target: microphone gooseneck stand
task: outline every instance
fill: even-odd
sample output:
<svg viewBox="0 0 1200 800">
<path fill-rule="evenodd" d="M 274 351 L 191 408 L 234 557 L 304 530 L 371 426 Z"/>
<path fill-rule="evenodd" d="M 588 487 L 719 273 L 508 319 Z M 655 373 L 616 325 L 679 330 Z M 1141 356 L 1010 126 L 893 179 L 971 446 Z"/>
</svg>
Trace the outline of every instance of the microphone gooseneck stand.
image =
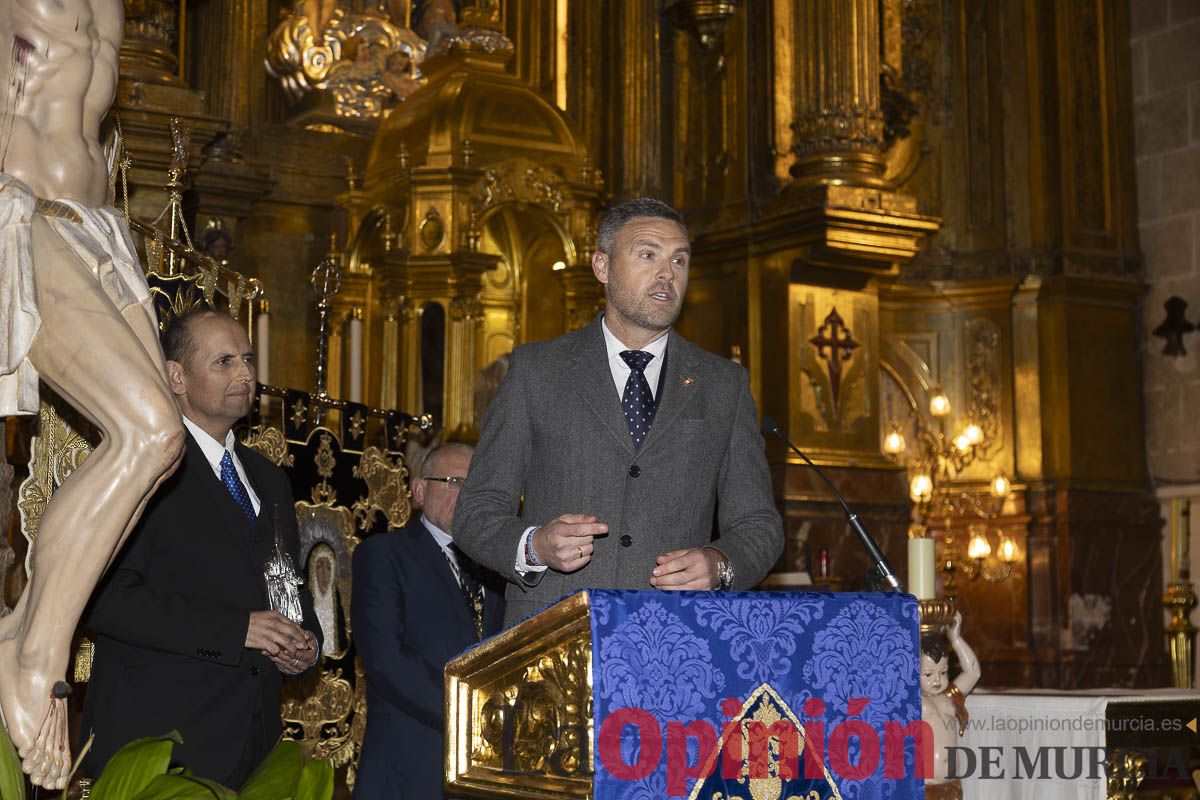
<svg viewBox="0 0 1200 800">
<path fill-rule="evenodd" d="M 886 590 L 902 592 L 904 587 L 896 576 L 871 535 L 859 517 L 848 505 L 841 493 L 825 473 L 787 438 L 776 423 L 769 417 L 764 417 L 762 425 L 764 429 L 778 437 L 789 449 L 800 457 L 825 483 L 832 491 L 843 508 L 848 523 L 857 535 L 873 562 L 873 567 L 867 574 L 868 587 L 873 591 Z"/>
</svg>

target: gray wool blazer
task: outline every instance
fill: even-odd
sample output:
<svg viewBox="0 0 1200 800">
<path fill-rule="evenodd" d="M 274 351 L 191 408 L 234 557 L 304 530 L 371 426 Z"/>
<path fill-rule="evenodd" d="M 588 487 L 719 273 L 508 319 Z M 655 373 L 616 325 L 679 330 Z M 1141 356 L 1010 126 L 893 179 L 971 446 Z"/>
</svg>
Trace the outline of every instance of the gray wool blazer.
<svg viewBox="0 0 1200 800">
<path fill-rule="evenodd" d="M 772 567 L 783 549 L 783 527 L 773 501 L 770 475 L 746 369 L 701 349 L 671 331 L 658 408 L 651 430 L 638 451 L 633 447 L 610 370 L 599 317 L 584 328 L 552 340 L 524 345 L 513 352 L 508 373 L 485 416 L 478 446 L 455 510 L 454 541 L 469 555 L 508 580 L 506 627 L 580 588 L 647 589 L 656 557 L 668 551 L 712 544 L 714 512 L 720 537 L 714 543 L 730 558 L 735 570 L 735 588 L 746 589 L 758 583 Z M 547 570 L 536 584 L 528 585 L 514 569 L 519 541 L 527 527 L 544 524 L 565 513 L 592 514 L 609 527 L 609 534 L 596 538 L 592 561 L 571 575 Z"/>
</svg>

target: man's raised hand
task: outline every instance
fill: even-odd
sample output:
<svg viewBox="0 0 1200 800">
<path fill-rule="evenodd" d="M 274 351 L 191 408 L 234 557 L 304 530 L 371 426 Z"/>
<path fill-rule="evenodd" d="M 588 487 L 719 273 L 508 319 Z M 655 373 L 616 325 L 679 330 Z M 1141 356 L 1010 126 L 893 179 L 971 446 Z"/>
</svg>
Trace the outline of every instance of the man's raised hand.
<svg viewBox="0 0 1200 800">
<path fill-rule="evenodd" d="M 594 549 L 593 537 L 607 535 L 608 526 L 597 521 L 595 516 L 579 514 L 564 514 L 536 530 L 532 537 L 532 546 L 539 561 L 554 570 L 565 573 L 577 571 L 590 562 Z"/>
</svg>

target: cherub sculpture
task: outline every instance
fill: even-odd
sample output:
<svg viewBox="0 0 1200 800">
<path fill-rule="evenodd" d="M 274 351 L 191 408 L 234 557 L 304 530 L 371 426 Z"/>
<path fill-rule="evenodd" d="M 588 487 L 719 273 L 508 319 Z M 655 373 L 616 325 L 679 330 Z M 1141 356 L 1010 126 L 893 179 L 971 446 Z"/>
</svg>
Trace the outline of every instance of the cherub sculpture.
<svg viewBox="0 0 1200 800">
<path fill-rule="evenodd" d="M 926 781 L 926 800 L 962 800 L 961 781 L 949 778 L 949 748 L 958 745 L 958 740 L 965 732 L 969 717 L 965 703 L 966 696 L 973 690 L 981 675 L 979 662 L 974 652 L 961 636 L 962 615 L 956 611 L 953 622 L 946 631 L 946 637 L 958 659 L 962 670 L 952 682 L 948 677 L 949 668 L 948 651 L 942 637 L 934 634 L 921 637 L 920 682 L 922 697 L 922 718 L 932 729 L 933 773 Z"/>
</svg>

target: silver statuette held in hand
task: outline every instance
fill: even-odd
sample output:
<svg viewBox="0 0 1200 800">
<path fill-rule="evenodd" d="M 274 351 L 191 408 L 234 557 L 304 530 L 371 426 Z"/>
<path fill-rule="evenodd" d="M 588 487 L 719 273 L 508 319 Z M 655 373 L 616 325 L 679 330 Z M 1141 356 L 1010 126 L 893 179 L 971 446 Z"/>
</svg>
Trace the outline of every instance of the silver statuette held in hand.
<svg viewBox="0 0 1200 800">
<path fill-rule="evenodd" d="M 300 597 L 300 587 L 304 582 L 299 576 L 292 558 L 283 546 L 278 519 L 278 508 L 274 506 L 273 526 L 275 533 L 275 539 L 273 552 L 264 569 L 269 607 L 299 625 L 303 624 L 303 613 Z"/>
</svg>

